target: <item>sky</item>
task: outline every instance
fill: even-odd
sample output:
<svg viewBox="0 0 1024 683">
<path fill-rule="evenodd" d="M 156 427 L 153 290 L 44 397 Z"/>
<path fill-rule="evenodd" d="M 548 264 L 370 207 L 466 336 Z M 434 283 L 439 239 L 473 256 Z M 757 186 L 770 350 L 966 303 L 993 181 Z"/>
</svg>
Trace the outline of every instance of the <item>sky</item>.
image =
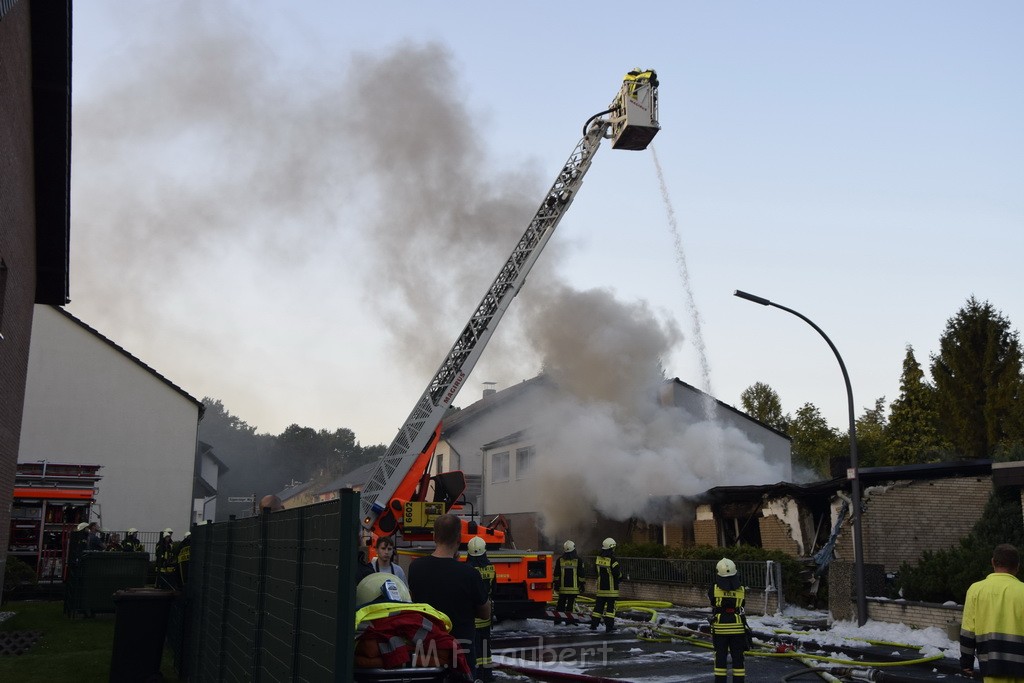
<svg viewBox="0 0 1024 683">
<path fill-rule="evenodd" d="M 92 0 L 74 6 L 71 274 L 71 312 L 196 397 L 210 396 L 261 432 L 278 433 L 292 423 L 322 429 L 350 428 L 363 445 L 391 442 L 580 138 L 585 120 L 609 106 L 627 70 L 652 67 L 660 76 L 660 133 L 643 153 L 601 148 L 575 201 L 455 403 L 468 406 L 489 381 L 501 389 L 535 376 L 548 357 L 543 335 L 571 349 L 596 327 L 549 314 L 558 295 L 599 299 L 608 315 L 596 329 L 617 329 L 616 320 L 648 321 L 664 371 L 738 407 L 742 390 L 761 381 L 778 391 L 785 413 L 813 402 L 835 428 L 847 428 L 847 396 L 838 363 L 823 339 L 796 316 L 735 298 L 740 288 L 804 313 L 833 340 L 849 370 L 856 412 L 896 398 L 907 345 L 926 366 L 947 323 L 971 296 L 989 302 L 1019 330 L 1024 317 L 1020 255 L 1024 246 L 1024 47 L 1017 34 L 1024 7 L 1014 2 L 715 3 L 654 2 L 632 17 L 621 5 L 524 2 L 499 7 L 473 3 L 119 2 Z M 629 354 L 609 353 L 586 372 L 613 377 L 629 370 Z"/>
</svg>

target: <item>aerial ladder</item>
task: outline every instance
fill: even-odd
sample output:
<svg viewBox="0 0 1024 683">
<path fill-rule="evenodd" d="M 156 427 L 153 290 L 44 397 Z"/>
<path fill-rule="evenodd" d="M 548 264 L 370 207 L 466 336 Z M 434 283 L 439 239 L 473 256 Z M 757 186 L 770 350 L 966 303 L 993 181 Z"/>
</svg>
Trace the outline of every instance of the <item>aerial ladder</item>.
<svg viewBox="0 0 1024 683">
<path fill-rule="evenodd" d="M 466 481 L 462 472 L 449 472 L 430 477 L 430 463 L 441 434 L 442 419 L 463 385 L 547 242 L 572 203 L 603 139 L 611 139 L 613 149 L 644 150 L 660 129 L 658 121 L 658 79 L 654 70 L 630 70 L 609 108 L 590 117 L 583 126 L 583 136 L 567 160 L 530 223 L 380 461 L 378 467 L 361 491 L 360 510 L 364 530 L 377 536 L 401 534 L 404 540 L 430 540 L 433 520 L 442 513 L 460 509 Z M 498 607 L 504 588 L 509 596 L 543 604 L 551 597 L 552 573 L 550 553 L 535 553 L 511 559 L 507 573 L 499 570 L 495 596 Z M 490 551 L 499 549 L 504 540 L 504 532 L 463 518 L 462 544 L 477 534 L 484 538 Z M 491 552 L 492 563 L 501 559 Z"/>
</svg>

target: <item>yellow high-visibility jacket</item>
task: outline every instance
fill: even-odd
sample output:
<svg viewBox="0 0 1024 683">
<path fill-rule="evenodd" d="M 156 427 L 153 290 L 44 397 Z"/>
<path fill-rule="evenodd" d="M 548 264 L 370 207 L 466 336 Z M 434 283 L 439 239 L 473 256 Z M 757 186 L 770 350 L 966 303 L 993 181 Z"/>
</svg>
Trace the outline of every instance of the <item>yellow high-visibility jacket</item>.
<svg viewBox="0 0 1024 683">
<path fill-rule="evenodd" d="M 1013 680 L 1024 680 L 1024 584 L 1010 573 L 994 572 L 969 587 L 965 601 L 960 639 L 961 661 L 962 668 L 973 668 L 973 660 L 977 657 L 983 677 Z"/>
</svg>

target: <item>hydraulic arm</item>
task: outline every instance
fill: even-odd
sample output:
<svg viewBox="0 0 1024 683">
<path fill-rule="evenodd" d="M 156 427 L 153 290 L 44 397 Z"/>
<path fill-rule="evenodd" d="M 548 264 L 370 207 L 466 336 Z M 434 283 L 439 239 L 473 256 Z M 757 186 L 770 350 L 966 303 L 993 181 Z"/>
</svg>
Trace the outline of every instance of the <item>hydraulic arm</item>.
<svg viewBox="0 0 1024 683">
<path fill-rule="evenodd" d="M 657 117 L 657 76 L 653 70 L 635 70 L 627 74 L 617 96 L 608 109 L 590 118 L 584 126 L 583 135 L 542 201 L 538 210 L 388 449 L 361 494 L 361 514 L 364 528 L 380 534 L 393 534 L 401 527 L 405 503 L 412 499 L 418 489 L 421 501 L 426 489 L 425 476 L 444 414 L 458 393 L 553 232 L 573 201 L 603 139 L 610 138 L 614 149 L 644 150 L 660 128 Z M 450 501 L 445 503 L 445 511 L 452 505 Z"/>
</svg>

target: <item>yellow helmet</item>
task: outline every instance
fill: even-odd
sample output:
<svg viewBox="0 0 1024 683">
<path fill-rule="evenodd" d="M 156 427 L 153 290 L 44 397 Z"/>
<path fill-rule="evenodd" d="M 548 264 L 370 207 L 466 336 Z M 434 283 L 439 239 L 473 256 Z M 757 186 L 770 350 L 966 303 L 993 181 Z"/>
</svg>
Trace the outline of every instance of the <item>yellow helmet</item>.
<svg viewBox="0 0 1024 683">
<path fill-rule="evenodd" d="M 717 563 L 716 568 L 717 574 L 722 577 L 727 577 L 734 576 L 737 572 L 736 564 L 731 560 L 727 558 L 723 558 Z"/>
<path fill-rule="evenodd" d="M 484 554 L 486 550 L 486 544 L 483 538 L 475 535 L 468 543 L 467 547 L 469 556 L 480 556 Z"/>
<path fill-rule="evenodd" d="M 602 549 L 607 550 L 616 548 L 616 543 L 614 539 L 608 536 L 602 543 Z"/>
<path fill-rule="evenodd" d="M 356 606 L 361 607 L 376 602 L 411 602 L 411 595 L 405 583 L 395 575 L 388 573 L 374 573 L 361 580 L 356 588 Z"/>
<path fill-rule="evenodd" d="M 563 552 L 570 552 L 574 551 L 576 547 L 575 543 L 571 540 L 566 540 L 563 544 Z"/>
</svg>

